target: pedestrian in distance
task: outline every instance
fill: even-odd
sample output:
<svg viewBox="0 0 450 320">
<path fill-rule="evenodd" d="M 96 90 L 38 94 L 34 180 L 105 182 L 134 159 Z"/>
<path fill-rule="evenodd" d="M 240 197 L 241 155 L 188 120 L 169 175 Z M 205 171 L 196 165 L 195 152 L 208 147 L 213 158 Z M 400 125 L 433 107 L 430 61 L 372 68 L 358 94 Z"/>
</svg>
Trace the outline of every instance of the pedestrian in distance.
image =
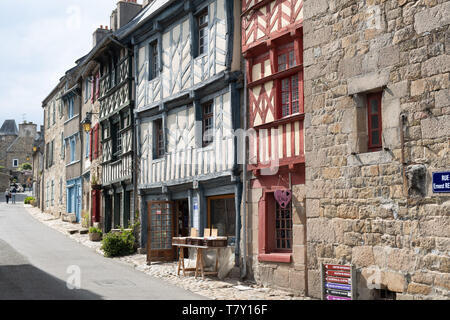
<svg viewBox="0 0 450 320">
<path fill-rule="evenodd" d="M 5 193 L 6 203 L 8 204 L 9 203 L 10 193 L 9 189 L 6 189 Z"/>
<path fill-rule="evenodd" d="M 12 204 L 16 204 L 16 196 L 17 190 L 15 186 L 12 191 Z"/>
</svg>

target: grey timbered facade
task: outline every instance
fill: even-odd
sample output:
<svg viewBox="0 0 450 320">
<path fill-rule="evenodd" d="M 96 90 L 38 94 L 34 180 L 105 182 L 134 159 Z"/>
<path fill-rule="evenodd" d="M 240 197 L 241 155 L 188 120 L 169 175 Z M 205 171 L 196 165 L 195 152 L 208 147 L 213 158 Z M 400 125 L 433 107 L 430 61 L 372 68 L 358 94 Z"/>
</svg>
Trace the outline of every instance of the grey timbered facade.
<svg viewBox="0 0 450 320">
<path fill-rule="evenodd" d="M 228 236 L 230 246 L 239 243 L 241 189 L 240 168 L 237 162 L 237 148 L 233 132 L 241 126 L 240 65 L 240 40 L 239 17 L 240 1 L 228 0 L 193 1 L 156 1 L 150 3 L 122 35 L 130 37 L 134 46 L 136 91 L 136 106 L 137 152 L 140 160 L 137 168 L 141 218 L 141 244 L 147 247 L 148 260 L 172 260 L 174 252 L 171 241 L 173 236 L 188 236 L 191 228 L 196 228 L 202 236 L 205 228 L 217 228 L 220 236 Z M 239 255 L 238 245 L 234 254 Z M 238 54 L 233 55 L 234 48 Z"/>
</svg>

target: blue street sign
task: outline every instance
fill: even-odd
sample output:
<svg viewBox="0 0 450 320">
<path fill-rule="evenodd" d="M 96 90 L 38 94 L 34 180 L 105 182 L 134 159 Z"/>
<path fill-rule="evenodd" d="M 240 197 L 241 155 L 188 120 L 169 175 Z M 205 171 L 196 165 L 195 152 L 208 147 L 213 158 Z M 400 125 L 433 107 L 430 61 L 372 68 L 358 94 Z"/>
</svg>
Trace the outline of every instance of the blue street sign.
<svg viewBox="0 0 450 320">
<path fill-rule="evenodd" d="M 432 184 L 433 189 L 433 193 L 449 193 L 450 191 L 450 172 L 436 172 L 432 174 L 433 183 Z"/>
<path fill-rule="evenodd" d="M 351 285 L 338 284 L 332 283 L 325 283 L 325 287 L 328 289 L 335 289 L 340 290 L 351 291 Z"/>
</svg>

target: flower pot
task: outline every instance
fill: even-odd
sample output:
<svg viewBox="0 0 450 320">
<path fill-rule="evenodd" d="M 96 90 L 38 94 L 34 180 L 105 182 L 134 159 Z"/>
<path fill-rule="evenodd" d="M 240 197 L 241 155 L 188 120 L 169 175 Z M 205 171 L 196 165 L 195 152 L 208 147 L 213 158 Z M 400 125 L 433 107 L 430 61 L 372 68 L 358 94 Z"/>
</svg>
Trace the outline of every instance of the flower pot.
<svg viewBox="0 0 450 320">
<path fill-rule="evenodd" d="M 101 241 L 102 239 L 102 234 L 100 233 L 89 233 L 89 240 L 95 242 Z"/>
</svg>

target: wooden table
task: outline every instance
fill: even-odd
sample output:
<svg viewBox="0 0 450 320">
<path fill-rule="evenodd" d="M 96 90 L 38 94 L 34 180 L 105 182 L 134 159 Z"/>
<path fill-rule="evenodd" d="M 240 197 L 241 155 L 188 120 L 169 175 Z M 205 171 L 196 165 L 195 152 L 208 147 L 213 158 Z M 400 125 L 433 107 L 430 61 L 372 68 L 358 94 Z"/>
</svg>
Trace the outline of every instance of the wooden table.
<svg viewBox="0 0 450 320">
<path fill-rule="evenodd" d="M 195 279 L 198 275 L 198 272 L 200 269 L 203 279 L 205 275 L 213 275 L 218 276 L 218 262 L 220 249 L 227 248 L 225 247 L 212 247 L 195 245 L 181 244 L 174 244 L 172 245 L 178 247 L 179 252 L 178 271 L 178 277 L 182 267 L 184 277 L 186 272 L 186 271 L 191 272 L 195 272 Z M 204 272 L 203 254 L 203 250 L 216 249 L 217 251 L 216 256 L 215 271 L 211 272 Z M 185 268 L 184 261 L 184 252 L 183 248 L 193 248 L 197 250 L 196 267 L 194 268 Z"/>
</svg>

